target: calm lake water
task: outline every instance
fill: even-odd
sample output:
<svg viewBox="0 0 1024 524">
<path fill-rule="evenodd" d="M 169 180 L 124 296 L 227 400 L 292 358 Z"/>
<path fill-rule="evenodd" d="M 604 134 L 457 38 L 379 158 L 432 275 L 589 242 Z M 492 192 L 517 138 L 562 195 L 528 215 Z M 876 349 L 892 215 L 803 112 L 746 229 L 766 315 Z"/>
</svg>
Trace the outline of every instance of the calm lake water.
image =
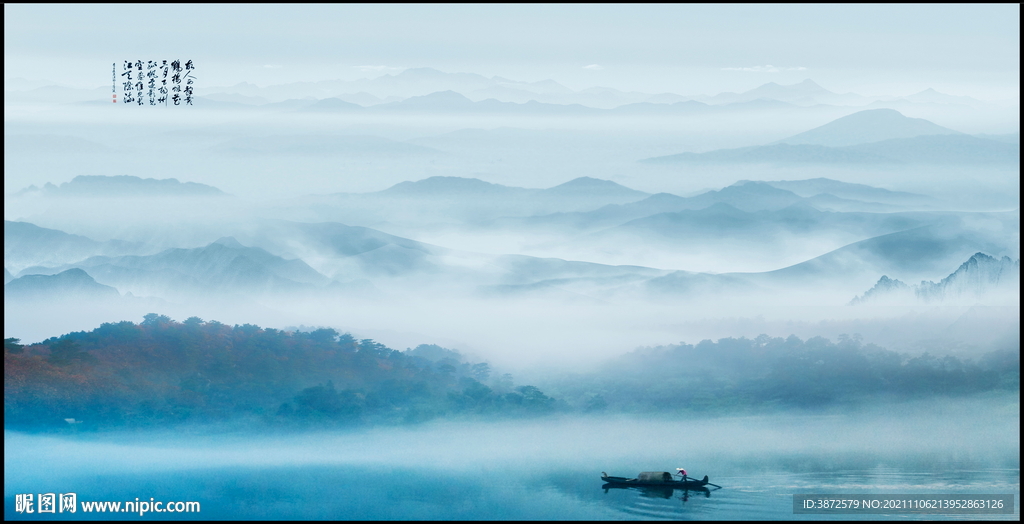
<svg viewBox="0 0 1024 524">
<path fill-rule="evenodd" d="M 49 518 L 15 512 L 15 494 L 76 492 L 80 501 L 164 500 L 201 502 L 200 514 L 146 514 L 143 519 L 181 518 L 218 519 L 688 519 L 714 520 L 787 519 L 819 520 L 827 515 L 793 515 L 793 493 L 1014 494 L 1014 514 L 972 517 L 1019 520 L 1019 416 L 984 425 L 959 425 L 936 413 L 877 419 L 877 412 L 857 415 L 743 417 L 703 420 L 616 418 L 562 419 L 485 423 L 441 423 L 416 427 L 273 435 L 244 433 L 110 434 L 42 436 L 5 431 L 5 519 Z M 643 470 L 672 470 L 680 466 L 723 487 L 708 493 L 627 489 L 602 489 L 601 472 L 631 477 Z M 58 518 L 141 518 L 136 514 L 87 514 L 57 514 Z M 906 515 L 910 519 L 964 519 L 968 516 Z M 887 519 L 893 515 L 840 515 L 833 518 Z"/>
</svg>

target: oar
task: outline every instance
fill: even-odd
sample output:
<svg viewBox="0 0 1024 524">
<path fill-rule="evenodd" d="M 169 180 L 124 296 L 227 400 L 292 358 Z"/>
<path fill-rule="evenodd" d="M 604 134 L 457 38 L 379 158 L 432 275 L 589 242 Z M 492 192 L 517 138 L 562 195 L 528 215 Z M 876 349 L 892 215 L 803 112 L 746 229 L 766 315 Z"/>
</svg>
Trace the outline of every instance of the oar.
<svg viewBox="0 0 1024 524">
<path fill-rule="evenodd" d="M 704 484 L 707 485 L 709 485 L 721 489 L 722 487 L 716 484 L 715 484 L 708 482 Z M 697 482 L 700 482 L 700 480 L 698 479 L 693 479 Z M 687 477 L 688 480 L 692 478 L 693 477 Z"/>
</svg>

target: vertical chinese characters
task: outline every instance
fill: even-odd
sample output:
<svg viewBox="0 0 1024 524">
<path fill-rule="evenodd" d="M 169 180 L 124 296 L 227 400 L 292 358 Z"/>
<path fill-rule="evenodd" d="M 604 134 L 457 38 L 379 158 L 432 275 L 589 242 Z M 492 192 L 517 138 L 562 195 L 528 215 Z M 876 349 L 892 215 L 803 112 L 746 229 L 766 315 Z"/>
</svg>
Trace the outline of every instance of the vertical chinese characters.
<svg viewBox="0 0 1024 524">
<path fill-rule="evenodd" d="M 125 104 L 135 103 L 141 106 L 146 104 L 147 99 L 150 106 L 162 105 L 167 106 L 169 101 L 175 105 L 193 105 L 194 98 L 195 70 L 194 62 L 190 60 L 182 64 L 181 60 L 167 61 L 126 61 L 122 63 L 121 85 L 124 95 L 122 99 Z M 113 67 L 113 101 L 117 103 L 117 76 L 115 63 Z"/>
<path fill-rule="evenodd" d="M 174 105 L 180 105 L 181 97 L 181 74 L 182 68 L 179 60 L 176 60 L 171 63 L 171 69 L 173 70 L 173 74 L 171 78 L 172 86 L 171 90 L 173 94 L 171 97 Z"/>
<path fill-rule="evenodd" d="M 123 71 L 121 75 L 124 79 L 122 82 L 122 87 L 124 92 L 124 96 L 123 100 L 126 105 L 134 101 L 132 97 L 133 82 L 132 75 L 132 63 L 129 61 L 124 61 L 123 66 Z"/>
<path fill-rule="evenodd" d="M 147 70 L 146 74 L 147 82 L 149 105 L 156 105 L 156 83 L 158 62 L 153 61 L 147 61 Z"/>
<path fill-rule="evenodd" d="M 192 74 L 195 68 L 193 63 L 190 59 L 185 65 L 186 72 L 185 77 L 187 80 L 185 90 L 185 98 L 187 105 L 192 105 L 193 95 L 193 88 L 194 78 Z"/>
<path fill-rule="evenodd" d="M 138 105 L 144 105 L 143 94 L 145 86 L 143 76 L 143 64 L 141 60 L 136 60 L 135 65 L 137 75 L 137 79 L 135 84 L 135 88 L 137 92 L 136 100 Z"/>
<path fill-rule="evenodd" d="M 169 92 L 167 86 L 170 67 L 167 60 L 163 60 L 160 69 L 162 74 L 161 81 L 161 86 L 159 89 L 159 95 L 158 102 L 166 106 Z"/>
</svg>

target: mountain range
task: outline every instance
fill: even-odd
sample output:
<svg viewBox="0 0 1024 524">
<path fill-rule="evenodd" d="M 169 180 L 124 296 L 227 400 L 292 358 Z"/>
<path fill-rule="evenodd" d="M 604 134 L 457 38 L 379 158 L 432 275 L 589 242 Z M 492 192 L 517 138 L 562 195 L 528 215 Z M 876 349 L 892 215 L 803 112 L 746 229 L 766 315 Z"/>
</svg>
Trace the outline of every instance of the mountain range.
<svg viewBox="0 0 1024 524">
<path fill-rule="evenodd" d="M 1011 291 L 1019 289 L 1020 280 L 1020 260 L 1013 260 L 1006 256 L 998 259 L 978 251 L 951 274 L 938 282 L 924 281 L 917 285 L 911 286 L 899 280 L 883 275 L 875 285 L 861 296 L 856 297 L 851 301 L 851 305 L 864 304 L 902 302 L 910 301 L 937 302 L 949 301 L 963 298 L 977 299 L 993 291 Z"/>
<path fill-rule="evenodd" d="M 650 195 L 613 182 L 589 177 L 580 177 L 554 187 L 543 189 L 512 187 L 471 178 L 436 176 L 417 181 L 402 182 L 382 191 L 367 193 L 340 193 L 329 195 L 309 196 L 276 203 L 279 216 L 289 216 L 309 220 L 339 222 L 355 225 L 374 225 L 380 223 L 479 223 L 505 216 L 521 216 L 594 209 L 605 205 L 635 202 Z"/>
<path fill-rule="evenodd" d="M 639 225 L 638 219 L 666 214 L 690 212 L 687 216 L 695 218 L 708 215 L 702 220 L 716 229 L 727 226 L 727 222 L 715 224 L 712 214 L 724 212 L 733 216 L 744 215 L 755 221 L 765 218 L 749 214 L 759 212 L 775 212 L 792 207 L 791 212 L 798 213 L 797 204 L 803 205 L 807 212 L 816 211 L 821 216 L 839 216 L 834 213 L 820 213 L 840 206 L 844 212 L 890 212 L 924 205 L 934 202 L 932 198 L 911 193 L 895 192 L 869 186 L 821 178 L 809 180 L 772 182 L 741 181 L 720 190 L 712 190 L 690 197 L 682 197 L 667 193 L 659 193 L 640 200 L 623 204 L 610 204 L 591 211 L 558 213 L 520 218 L 501 218 L 493 224 L 502 227 L 563 228 L 590 231 L 631 223 Z M 909 228 L 915 222 L 911 220 L 904 227 Z"/>
<path fill-rule="evenodd" d="M 25 222 L 4 221 L 4 267 L 12 270 L 16 273 L 27 267 L 35 265 L 55 266 L 79 261 L 92 256 L 101 255 L 124 255 L 145 252 L 147 248 L 143 244 L 116 240 L 99 242 L 83 236 L 69 234 L 59 230 L 44 228 Z"/>
<path fill-rule="evenodd" d="M 127 175 L 104 176 L 90 175 L 80 175 L 58 186 L 48 183 L 41 188 L 30 186 L 18 192 L 14 196 L 20 196 L 36 194 L 47 196 L 70 197 L 88 196 L 93 197 L 115 197 L 122 196 L 143 197 L 188 196 L 225 196 L 221 190 L 209 185 L 192 182 L 180 182 L 174 178 L 165 179 L 143 178 Z"/>
<path fill-rule="evenodd" d="M 718 150 L 702 153 L 683 153 L 645 159 L 641 162 L 654 164 L 705 163 L 724 164 L 843 164 L 866 165 L 897 164 L 921 164 L 1006 165 L 1019 164 L 1019 145 L 967 135 L 934 124 L 926 120 L 906 117 L 896 111 L 887 109 L 865 110 L 836 120 L 825 125 L 768 145 Z"/>
<path fill-rule="evenodd" d="M 255 103 L 262 99 L 277 101 L 310 97 L 319 99 L 335 97 L 353 103 L 366 106 L 389 102 L 396 98 L 408 98 L 443 91 L 455 91 L 475 101 L 491 99 L 507 102 L 525 103 L 531 101 L 555 104 L 577 104 L 598 108 L 609 108 L 638 103 L 665 104 L 692 100 L 717 105 L 768 99 L 809 106 L 819 104 L 848 105 L 864 105 L 876 100 L 889 100 L 900 97 L 870 97 L 850 93 L 840 94 L 827 90 L 809 79 L 788 86 L 771 82 L 741 93 L 722 93 L 712 96 L 701 95 L 685 96 L 673 93 L 654 93 L 628 92 L 606 87 L 592 87 L 575 91 L 552 80 L 526 82 L 495 76 L 490 78 L 472 73 L 448 73 L 423 66 L 369 79 L 304 82 L 264 87 L 243 83 L 208 90 L 222 96 L 230 94 L 240 97 L 233 100 Z M 929 89 L 901 98 L 916 103 L 978 105 L 983 103 L 969 97 L 956 97 Z"/>
<path fill-rule="evenodd" d="M 102 256 L 91 257 L 73 264 L 51 268 L 35 267 L 24 269 L 20 276 L 32 275 L 59 274 L 74 269 L 87 272 L 91 277 L 118 290 L 138 296 L 156 296 L 171 298 L 200 294 L 259 294 L 283 291 L 302 291 L 328 284 L 329 280 L 299 260 L 287 260 L 272 255 L 261 249 L 245 247 L 230 237 L 200 248 L 186 249 L 170 249 L 153 255 L 112 257 Z"/>
<path fill-rule="evenodd" d="M 59 302 L 71 300 L 106 299 L 116 299 L 120 297 L 118 290 L 113 287 L 99 284 L 87 273 L 81 269 L 73 268 L 51 275 L 28 275 L 17 278 L 5 283 L 4 288 L 5 307 L 18 307 L 18 302 L 33 301 L 42 301 Z"/>
<path fill-rule="evenodd" d="M 982 107 L 987 103 L 968 97 L 943 94 L 931 89 L 905 96 L 864 96 L 852 93 L 839 94 L 828 90 L 809 79 L 788 86 L 771 82 L 741 93 L 724 92 L 714 95 L 696 95 L 686 96 L 673 93 L 646 93 L 603 87 L 591 87 L 575 91 L 550 79 L 531 82 L 519 81 L 497 76 L 489 78 L 475 73 L 449 73 L 426 67 L 419 67 L 371 78 L 290 83 L 262 87 L 245 82 L 229 86 L 213 86 L 204 88 L 196 103 L 222 108 L 263 106 L 269 108 L 275 104 L 289 102 L 293 107 L 307 105 L 300 101 L 331 99 L 363 107 L 375 106 L 446 91 L 455 92 L 474 102 L 489 100 L 521 104 L 532 102 L 557 105 L 578 105 L 594 108 L 610 109 L 631 104 L 665 105 L 680 102 L 697 102 L 709 105 L 725 105 L 771 100 L 799 106 L 831 105 L 838 106 L 861 106 L 899 102 L 940 106 Z M 43 86 L 27 81 L 5 81 L 5 100 L 9 103 L 62 103 L 85 102 L 98 104 L 108 100 L 109 88 L 77 89 L 59 86 Z"/>
<path fill-rule="evenodd" d="M 833 147 L 851 146 L 899 138 L 910 138 L 929 135 L 957 135 L 962 133 L 935 124 L 927 120 L 918 118 L 909 118 L 892 109 L 875 109 L 858 112 L 838 119 L 824 125 L 779 141 L 775 144 L 788 144 L 792 145 L 803 144 Z"/>
<path fill-rule="evenodd" d="M 212 218 L 190 226 L 221 240 L 155 252 L 153 247 L 113 240 L 104 243 L 23 222 L 5 222 L 5 267 L 18 276 L 59 274 L 70 269 L 82 269 L 99 284 L 116 288 L 119 292 L 174 300 L 195 296 L 228 295 L 257 300 L 275 295 L 341 296 L 356 289 L 373 293 L 463 293 L 477 290 L 487 295 L 553 293 L 604 300 L 622 293 L 668 294 L 760 290 L 791 290 L 831 286 L 868 288 L 882 274 L 901 279 L 931 276 L 977 252 L 1012 253 L 1017 213 L 968 213 L 923 210 L 938 203 L 930 197 L 823 178 L 763 182 L 745 181 L 688 197 L 664 193 L 652 195 L 607 180 L 580 177 L 547 189 L 512 187 L 471 178 L 431 177 L 371 193 L 326 195 L 278 202 L 276 208 L 263 210 L 263 217 L 304 213 L 302 220 Z M 556 247 L 546 253 L 532 249 L 494 254 L 463 244 L 457 250 L 418 235 L 432 231 L 431 219 L 450 221 L 437 230 L 486 236 L 508 234 L 549 241 Z M 60 188 L 82 184 L 131 199 L 135 193 L 119 191 L 120 184 L 181 187 L 180 182 L 147 181 L 132 177 L 116 177 L 110 185 L 100 177 L 81 177 Z M 748 259 L 758 272 L 707 273 L 676 270 L 702 258 Z M 405 223 L 410 234 L 343 223 L 329 217 L 333 212 Z M 631 254 L 646 250 L 681 257 L 655 265 Z M 572 255 L 586 252 L 613 254 L 606 258 Z M 105 197 L 103 191 L 81 193 Z M 168 231 L 182 228 L 167 223 Z"/>
</svg>

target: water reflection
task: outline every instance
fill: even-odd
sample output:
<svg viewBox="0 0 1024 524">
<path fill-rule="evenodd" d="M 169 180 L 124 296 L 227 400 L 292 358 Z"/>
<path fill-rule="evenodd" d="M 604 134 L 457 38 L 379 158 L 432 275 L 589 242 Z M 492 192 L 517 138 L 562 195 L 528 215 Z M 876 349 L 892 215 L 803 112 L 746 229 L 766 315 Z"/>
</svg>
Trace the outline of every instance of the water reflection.
<svg viewBox="0 0 1024 524">
<path fill-rule="evenodd" d="M 635 490 L 640 492 L 640 496 L 648 498 L 658 498 L 667 499 L 672 498 L 676 491 L 680 491 L 683 495 L 679 498 L 684 502 L 688 501 L 691 493 L 698 494 L 703 494 L 706 498 L 710 498 L 712 489 L 700 487 L 693 488 L 679 489 L 668 486 L 632 486 L 620 484 L 607 483 L 602 486 L 606 494 L 612 489 Z"/>
</svg>

